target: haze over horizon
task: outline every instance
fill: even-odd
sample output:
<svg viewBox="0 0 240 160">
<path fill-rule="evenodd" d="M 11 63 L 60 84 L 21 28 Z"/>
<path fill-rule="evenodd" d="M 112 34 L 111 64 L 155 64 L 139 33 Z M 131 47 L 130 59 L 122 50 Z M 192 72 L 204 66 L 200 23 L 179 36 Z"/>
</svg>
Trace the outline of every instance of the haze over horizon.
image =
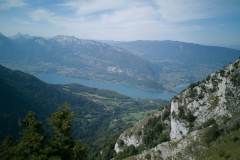
<svg viewBox="0 0 240 160">
<path fill-rule="evenodd" d="M 225 1 L 223 0 L 200 1 L 194 0 L 169 0 L 171 1 L 155 0 L 150 1 L 142 0 L 135 0 L 131 1 L 123 0 L 112 1 L 108 0 L 98 0 L 82 1 L 84 0 L 68 1 L 60 0 L 56 2 L 50 2 L 46 0 L 40 1 L 18 0 L 2 0 L 0 3 L 0 32 L 6 35 L 11 36 L 20 32 L 26 34 L 38 36 L 50 37 L 56 35 L 69 35 L 84 39 L 107 40 L 118 40 L 122 41 L 141 40 L 172 40 L 199 43 L 204 44 L 230 46 L 236 46 L 240 45 L 239 39 L 240 35 L 240 9 L 240 2 L 236 0 Z"/>
</svg>

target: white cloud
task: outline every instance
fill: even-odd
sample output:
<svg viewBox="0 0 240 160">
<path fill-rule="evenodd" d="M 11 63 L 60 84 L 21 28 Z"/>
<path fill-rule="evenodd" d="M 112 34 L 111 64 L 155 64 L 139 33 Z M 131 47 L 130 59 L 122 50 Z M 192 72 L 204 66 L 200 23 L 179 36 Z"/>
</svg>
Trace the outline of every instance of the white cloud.
<svg viewBox="0 0 240 160">
<path fill-rule="evenodd" d="M 212 18 L 221 15 L 225 14 L 226 12 L 230 12 L 233 7 L 235 11 L 236 10 L 235 3 L 230 3 L 234 1 L 235 0 L 229 0 L 229 2 L 224 0 L 153 0 L 154 4 L 158 7 L 156 7 L 159 13 L 162 17 L 165 20 L 177 23 L 178 22 L 184 22 L 193 20 L 204 19 Z"/>
<path fill-rule="evenodd" d="M 142 23 L 146 21 L 155 21 L 156 16 L 157 16 L 152 7 L 148 6 L 142 6 L 140 7 L 130 7 L 125 9 L 119 10 L 118 10 L 110 14 L 103 14 L 101 17 L 101 21 L 105 22 L 106 23 L 112 24 L 123 25 L 127 23 Z"/>
<path fill-rule="evenodd" d="M 204 1 L 186 0 L 168 0 L 164 1 L 160 0 L 156 0 L 154 1 L 157 7 L 157 9 L 162 18 L 169 21 L 176 22 L 192 20 L 197 19 L 207 18 L 209 15 L 205 12 L 204 11 L 205 7 L 205 3 L 201 3 Z"/>
<path fill-rule="evenodd" d="M 59 34 L 73 35 L 81 38 L 94 39 L 134 40 L 137 39 L 168 39 L 188 41 L 197 33 L 203 33 L 204 29 L 206 32 L 208 28 L 201 24 L 193 22 L 189 23 L 188 22 L 193 20 L 210 18 L 218 15 L 224 13 L 226 9 L 226 5 L 221 5 L 216 2 L 222 0 L 208 0 L 210 1 L 202 0 L 157 0 L 107 0 L 82 0 L 69 1 L 56 5 L 56 9 L 48 9 L 43 6 L 41 8 L 33 10 L 31 8 L 27 11 L 31 19 L 29 25 L 25 26 L 23 24 L 22 28 L 33 33 L 35 29 L 38 34 L 47 36 Z M 26 27 L 30 27 L 27 30 Z"/>
<path fill-rule="evenodd" d="M 29 13 L 29 16 L 35 21 L 43 21 L 41 20 L 50 21 L 52 19 L 54 19 L 55 14 L 45 9 L 39 9 L 35 10 Z"/>
<path fill-rule="evenodd" d="M 167 39 L 168 35 L 170 37 L 179 32 L 184 32 L 188 30 L 192 27 L 192 30 L 200 29 L 195 26 L 187 27 L 165 22 L 160 19 L 158 13 L 153 10 L 152 6 L 148 6 L 140 5 L 141 6 L 136 6 L 119 9 L 113 12 L 109 13 L 103 13 L 98 16 L 90 18 L 85 16 L 63 16 L 57 15 L 47 10 L 41 9 L 31 12 L 30 17 L 35 21 L 46 21 L 56 27 L 56 31 L 62 31 L 54 34 L 63 34 L 74 35 L 78 36 L 82 38 L 95 39 L 108 39 L 123 40 L 146 39 Z"/>
<path fill-rule="evenodd" d="M 79 15 L 97 14 L 101 14 L 101 12 L 108 11 L 113 11 L 125 8 L 129 6 L 137 5 L 139 3 L 143 1 L 141 0 L 137 0 L 139 1 L 133 0 L 132 1 L 126 0 L 85 0 L 70 0 L 72 1 L 67 1 L 64 3 L 60 5 L 63 6 L 68 7 L 71 9 L 76 13 Z"/>
<path fill-rule="evenodd" d="M 26 2 L 25 4 L 24 0 L 1 0 L 0 3 L 0 10 L 8 10 L 14 8 L 18 8 L 26 6 Z"/>
</svg>

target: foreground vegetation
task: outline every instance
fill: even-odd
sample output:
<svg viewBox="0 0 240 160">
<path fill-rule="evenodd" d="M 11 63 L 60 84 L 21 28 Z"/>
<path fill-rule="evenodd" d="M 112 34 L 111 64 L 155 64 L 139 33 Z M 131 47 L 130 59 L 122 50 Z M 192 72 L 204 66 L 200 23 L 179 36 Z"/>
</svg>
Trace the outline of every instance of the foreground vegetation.
<svg viewBox="0 0 240 160">
<path fill-rule="evenodd" d="M 35 114 L 33 112 L 29 112 L 26 116 L 21 122 L 21 135 L 18 141 L 16 142 L 10 137 L 5 138 L 0 146 L 0 159 L 3 160 L 64 160 L 84 160 L 87 154 L 84 146 L 78 140 L 74 140 L 71 134 L 71 130 L 72 124 L 73 114 L 70 110 L 67 104 L 65 104 L 56 112 L 51 115 L 48 120 L 49 126 L 51 130 L 49 131 L 44 130 L 42 123 L 38 121 Z"/>
</svg>

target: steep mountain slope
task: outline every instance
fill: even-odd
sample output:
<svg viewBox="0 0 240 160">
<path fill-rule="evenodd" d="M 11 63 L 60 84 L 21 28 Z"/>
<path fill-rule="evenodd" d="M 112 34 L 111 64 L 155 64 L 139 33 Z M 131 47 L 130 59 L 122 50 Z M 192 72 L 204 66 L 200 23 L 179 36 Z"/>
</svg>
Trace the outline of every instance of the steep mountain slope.
<svg viewBox="0 0 240 160">
<path fill-rule="evenodd" d="M 12 68 L 21 69 L 29 73 L 44 72 L 50 72 L 75 77 L 80 77 L 105 81 L 113 81 L 134 84 L 138 86 L 149 86 L 150 88 L 153 86 L 162 87 L 156 83 L 155 70 L 154 65 L 138 56 L 131 54 L 129 51 L 100 42 L 99 41 L 79 39 L 75 37 L 67 36 L 58 36 L 48 39 L 37 37 L 26 36 L 20 35 L 10 38 L 0 35 L 0 63 Z"/>
<path fill-rule="evenodd" d="M 162 127 L 158 130 L 154 130 L 155 134 L 161 136 L 164 132 L 168 134 L 169 139 L 162 140 L 161 143 L 155 144 L 149 140 L 155 146 L 149 146 L 143 141 L 145 137 L 138 133 L 145 132 L 146 128 L 149 128 L 149 124 L 144 121 L 141 123 L 133 127 L 139 128 L 132 131 L 130 137 L 128 130 L 121 135 L 115 145 L 115 150 L 118 154 L 116 159 L 120 156 L 125 157 L 130 156 L 129 151 L 129 147 L 135 149 L 135 152 L 130 152 L 138 155 L 126 158 L 130 160 L 135 160 L 149 159 L 153 160 L 158 159 L 177 159 L 181 160 L 192 159 L 238 159 L 240 155 L 239 145 L 240 121 L 239 117 L 240 111 L 240 60 L 237 61 L 221 70 L 210 75 L 204 80 L 195 84 L 193 84 L 172 99 L 171 104 L 169 118 L 163 117 L 164 110 L 157 114 L 160 118 L 151 126 L 155 126 L 159 123 Z M 147 119 L 156 117 L 156 115 L 147 118 Z M 134 139 L 131 137 L 139 137 Z M 234 148 L 235 145 L 238 148 Z"/>
<path fill-rule="evenodd" d="M 138 100 L 127 97 L 111 91 L 95 89 L 77 85 L 53 85 L 47 84 L 28 74 L 18 71 L 14 71 L 1 66 L 0 67 L 0 134 L 1 138 L 9 134 L 18 137 L 18 120 L 24 116 L 29 111 L 35 111 L 40 119 L 45 120 L 48 115 L 55 111 L 57 107 L 65 102 L 69 103 L 75 114 L 74 125 L 73 123 L 74 131 L 74 136 L 82 139 L 86 142 L 97 144 L 93 141 L 101 139 L 108 135 L 116 134 L 130 126 L 142 118 L 142 117 L 151 112 L 158 109 L 162 104 L 167 103 L 160 100 L 153 101 L 149 100 Z"/>
<path fill-rule="evenodd" d="M 233 61 L 240 56 L 240 51 L 232 49 L 222 47 L 201 45 L 197 44 L 180 42 L 176 41 L 132 41 L 128 42 L 108 42 L 111 44 L 128 50 L 135 54 L 140 56 L 158 66 L 159 70 L 159 73 L 158 77 L 159 83 L 164 84 L 165 87 L 172 89 L 176 86 L 180 84 L 188 83 L 189 84 L 201 80 L 209 74 L 219 69 Z"/>
</svg>

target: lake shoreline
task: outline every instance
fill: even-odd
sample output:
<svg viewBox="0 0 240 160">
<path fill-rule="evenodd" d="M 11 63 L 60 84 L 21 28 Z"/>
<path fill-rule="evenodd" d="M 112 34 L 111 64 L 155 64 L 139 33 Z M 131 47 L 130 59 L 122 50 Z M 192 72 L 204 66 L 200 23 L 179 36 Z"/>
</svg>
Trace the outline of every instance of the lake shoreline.
<svg viewBox="0 0 240 160">
<path fill-rule="evenodd" d="M 54 73 L 38 73 L 34 75 L 39 78 L 41 80 L 51 84 L 78 84 L 93 88 L 104 89 L 111 90 L 119 93 L 133 98 L 150 99 L 157 99 L 170 100 L 173 96 L 177 94 L 178 93 L 170 92 L 165 90 L 157 91 L 149 91 L 138 88 L 134 86 L 129 85 L 120 83 L 108 82 L 102 82 L 94 80 L 79 78 L 68 77 L 66 76 Z"/>
</svg>

